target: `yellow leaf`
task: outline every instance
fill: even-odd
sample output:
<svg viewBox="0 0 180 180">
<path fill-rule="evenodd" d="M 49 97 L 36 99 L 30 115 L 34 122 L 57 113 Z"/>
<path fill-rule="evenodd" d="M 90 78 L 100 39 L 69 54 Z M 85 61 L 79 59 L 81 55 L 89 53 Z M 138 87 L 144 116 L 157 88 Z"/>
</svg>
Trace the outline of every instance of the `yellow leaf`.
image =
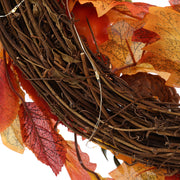
<svg viewBox="0 0 180 180">
<path fill-rule="evenodd" d="M 157 71 L 163 71 L 167 72 L 172 73 L 167 82 L 166 81 L 166 85 L 180 87 L 180 72 L 179 74 L 180 68 L 180 25 L 179 21 L 180 17 L 180 13 L 176 11 L 171 8 L 153 7 L 152 6 L 149 10 L 149 14 L 147 15 L 145 19 L 146 23 L 144 27 L 146 29 L 152 31 L 156 33 L 160 36 L 159 40 L 143 48 L 145 50 L 149 53 L 147 57 L 148 59 L 143 58 L 143 62 L 149 63 L 152 64 Z M 151 57 L 150 55 L 151 52 Z"/>
<path fill-rule="evenodd" d="M 115 180 L 149 180 L 164 180 L 165 176 L 164 175 L 166 172 L 166 170 L 162 169 L 157 170 L 155 167 L 149 167 L 143 164 L 139 163 L 136 164 L 132 166 L 129 166 L 124 163 L 117 168 L 111 172 L 109 173 L 111 177 Z"/>
<path fill-rule="evenodd" d="M 21 134 L 19 118 L 17 117 L 9 127 L 4 130 L 1 134 L 2 141 L 4 145 L 5 145 L 12 150 L 17 152 L 23 154 L 24 150 L 24 148 Z"/>
<path fill-rule="evenodd" d="M 155 70 L 155 69 L 152 65 L 152 64 L 147 63 L 143 62 L 145 63 L 137 63 L 137 65 L 132 67 L 129 67 L 121 71 L 124 74 L 132 75 L 137 73 L 140 72 L 149 72 L 157 74 L 167 81 L 171 74 L 167 72 L 159 71 Z M 157 58 L 156 61 L 157 63 Z"/>
</svg>

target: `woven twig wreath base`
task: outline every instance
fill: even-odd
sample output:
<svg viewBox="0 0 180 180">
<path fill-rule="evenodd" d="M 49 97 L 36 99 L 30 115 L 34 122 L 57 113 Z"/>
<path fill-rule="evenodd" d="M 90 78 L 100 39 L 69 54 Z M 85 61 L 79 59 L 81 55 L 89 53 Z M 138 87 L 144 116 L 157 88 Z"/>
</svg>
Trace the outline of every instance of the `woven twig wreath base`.
<svg viewBox="0 0 180 180">
<path fill-rule="evenodd" d="M 93 68 L 88 58 L 84 55 L 84 51 L 79 43 L 78 39 L 73 27 L 73 21 L 67 17 L 65 8 L 63 2 L 61 6 L 54 0 L 43 0 L 31 1 L 25 0 L 15 13 L 0 19 L 0 38 L 5 48 L 13 60 L 33 86 L 49 105 L 53 113 L 69 128 L 76 133 L 86 138 L 90 138 L 95 129 L 99 114 L 100 96 L 99 85 Z M 115 76 L 109 70 L 96 56 L 86 49 L 94 64 L 100 76 L 103 100 L 102 101 L 102 108 L 101 121 L 91 140 L 106 148 L 133 158 L 136 161 L 158 167 L 164 167 L 175 170 L 180 168 L 180 111 L 179 104 L 167 103 L 160 102 L 152 98 L 138 98 L 138 92 L 135 93 L 122 79 Z M 6 14 L 21 1 L 18 0 L 0 0 L 0 9 L 3 9 L 2 13 Z"/>
</svg>

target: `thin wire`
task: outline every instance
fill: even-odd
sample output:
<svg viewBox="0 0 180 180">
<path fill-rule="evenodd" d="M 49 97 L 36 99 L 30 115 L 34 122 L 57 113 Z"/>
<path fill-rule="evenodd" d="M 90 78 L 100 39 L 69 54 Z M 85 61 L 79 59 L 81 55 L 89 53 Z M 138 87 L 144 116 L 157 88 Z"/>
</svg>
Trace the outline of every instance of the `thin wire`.
<svg viewBox="0 0 180 180">
<path fill-rule="evenodd" d="M 10 12 L 4 15 L 0 15 L 0 18 L 6 17 L 16 12 L 16 11 L 21 5 L 21 4 L 25 1 L 23 0 L 18 4 L 10 11 L 8 11 Z"/>
<path fill-rule="evenodd" d="M 73 27 L 77 36 L 78 40 L 83 51 L 90 62 L 94 70 L 95 74 L 95 76 L 97 80 L 99 86 L 100 96 L 99 110 L 99 114 L 98 119 L 96 123 L 95 127 L 89 139 L 89 141 L 90 141 L 96 132 L 99 125 L 101 121 L 100 118 L 101 118 L 102 106 L 102 100 L 103 102 L 102 93 L 102 89 L 100 77 L 99 73 L 96 67 L 91 59 L 90 55 L 87 53 L 86 49 L 85 49 L 80 37 L 76 27 L 73 23 Z M 67 11 L 70 19 L 72 19 L 71 13 L 70 13 L 68 4 L 68 0 L 66 0 Z"/>
</svg>

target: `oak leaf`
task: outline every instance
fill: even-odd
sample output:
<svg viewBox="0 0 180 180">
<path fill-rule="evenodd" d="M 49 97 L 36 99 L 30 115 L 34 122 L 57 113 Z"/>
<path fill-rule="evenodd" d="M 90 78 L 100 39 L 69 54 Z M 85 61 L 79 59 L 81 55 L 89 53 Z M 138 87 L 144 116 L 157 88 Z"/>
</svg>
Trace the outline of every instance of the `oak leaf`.
<svg viewBox="0 0 180 180">
<path fill-rule="evenodd" d="M 45 116 L 41 110 L 37 107 L 35 103 L 29 103 L 31 102 L 24 104 L 20 107 L 19 115 L 21 127 L 23 141 L 26 146 L 36 155 L 37 159 L 46 164 L 47 165 L 49 165 L 55 174 L 56 176 L 61 170 L 61 169 L 65 162 L 66 156 L 66 142 L 62 137 L 62 136 L 58 134 L 52 126 L 52 125 L 49 118 Z"/>
<path fill-rule="evenodd" d="M 180 25 L 179 21 L 180 17 L 180 13 L 176 11 L 171 8 L 153 7 L 151 7 L 145 19 L 146 21 L 144 28 L 148 30 L 152 31 L 156 33 L 160 36 L 159 40 L 150 44 L 142 49 L 148 52 L 144 57 L 143 56 L 141 62 L 144 62 L 152 64 L 157 71 L 162 71 L 171 73 L 171 75 L 165 85 L 180 87 L 180 82 L 179 80 L 180 76 L 179 72 L 180 68 L 180 50 L 179 52 L 180 44 Z"/>
<path fill-rule="evenodd" d="M 23 140 L 22 139 L 20 127 L 19 117 L 17 115 L 17 117 L 9 127 L 7 128 L 2 132 L 1 133 L 1 138 L 4 145 L 5 145 L 12 150 L 19 153 L 23 154 L 24 150 Z"/>
<path fill-rule="evenodd" d="M 158 170 L 154 167 L 149 167 L 140 163 L 134 164 L 136 165 L 129 166 L 124 163 L 121 164 L 121 165 L 111 172 L 109 173 L 111 177 L 115 180 L 121 180 L 119 179 L 126 180 L 145 180 L 149 179 L 156 180 L 164 180 L 164 175 L 166 172 L 166 170 L 162 169 Z"/>
</svg>

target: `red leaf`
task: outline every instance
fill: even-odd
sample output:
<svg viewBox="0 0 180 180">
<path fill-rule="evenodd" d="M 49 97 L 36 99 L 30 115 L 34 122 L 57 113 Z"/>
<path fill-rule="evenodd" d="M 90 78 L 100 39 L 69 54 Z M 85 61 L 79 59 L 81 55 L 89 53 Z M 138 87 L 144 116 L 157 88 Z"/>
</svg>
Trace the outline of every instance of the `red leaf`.
<svg viewBox="0 0 180 180">
<path fill-rule="evenodd" d="M 91 176 L 90 175 L 87 171 L 82 168 L 81 164 L 80 164 L 76 154 L 75 146 L 74 142 L 70 141 L 68 141 L 67 153 L 66 157 L 66 161 L 65 165 L 68 172 L 72 180 L 81 180 L 85 179 L 87 180 L 91 180 Z M 83 161 L 83 163 L 86 167 L 87 168 L 93 171 L 95 170 L 96 166 L 96 164 L 92 163 L 89 162 L 89 158 L 88 154 L 84 153 L 79 149 L 82 161 Z"/>
<path fill-rule="evenodd" d="M 7 68 L 5 65 L 5 61 L 4 59 L 0 59 L 0 116 L 0 132 L 4 131 L 13 121 L 16 117 L 18 113 L 19 107 L 19 99 L 18 97 L 13 91 L 9 84 L 9 80 L 10 80 L 14 89 L 17 90 L 19 89 L 18 86 L 19 85 L 17 80 L 14 74 L 10 68 L 8 63 Z M 2 52 L 2 49 L 1 50 Z"/>
<path fill-rule="evenodd" d="M 55 174 L 56 175 L 60 172 L 62 167 L 65 162 L 66 156 L 66 142 L 53 128 L 49 120 L 36 105 L 35 103 L 27 103 L 20 107 L 20 109 L 19 114 L 21 126 L 21 130 L 24 144 L 34 153 L 39 160 L 47 165 L 49 165 Z"/>
<path fill-rule="evenodd" d="M 176 174 L 172 176 L 167 176 L 166 175 L 165 180 L 180 180 L 180 174 Z"/>
<path fill-rule="evenodd" d="M 146 3 L 134 3 L 126 2 L 122 2 L 122 4 L 126 4 L 125 5 L 132 14 L 133 17 L 142 18 L 149 12 L 149 7 L 154 6 Z"/>
<path fill-rule="evenodd" d="M 16 67 L 15 66 L 16 70 L 17 74 L 18 72 L 18 77 L 21 84 L 21 85 L 25 91 L 29 94 L 32 99 L 41 110 L 47 117 L 50 117 L 54 119 L 55 120 L 59 119 L 53 114 L 52 114 L 50 109 L 48 105 L 45 100 L 41 97 L 39 95 L 32 85 L 31 85 L 30 81 L 26 80 L 26 79 L 25 75 L 24 77 L 21 71 Z"/>
<path fill-rule="evenodd" d="M 171 6 L 176 5 L 180 5 L 180 1 L 178 0 L 169 0 L 169 4 L 170 2 Z"/>
<path fill-rule="evenodd" d="M 178 0 L 169 0 L 169 2 L 173 8 L 175 10 L 179 12 L 180 12 L 180 1 Z"/>
<path fill-rule="evenodd" d="M 151 31 L 149 31 L 143 28 L 141 28 L 135 31 L 134 32 L 132 37 L 132 41 L 139 42 L 147 43 L 151 43 L 157 41 L 160 37 L 155 33 Z"/>
</svg>

